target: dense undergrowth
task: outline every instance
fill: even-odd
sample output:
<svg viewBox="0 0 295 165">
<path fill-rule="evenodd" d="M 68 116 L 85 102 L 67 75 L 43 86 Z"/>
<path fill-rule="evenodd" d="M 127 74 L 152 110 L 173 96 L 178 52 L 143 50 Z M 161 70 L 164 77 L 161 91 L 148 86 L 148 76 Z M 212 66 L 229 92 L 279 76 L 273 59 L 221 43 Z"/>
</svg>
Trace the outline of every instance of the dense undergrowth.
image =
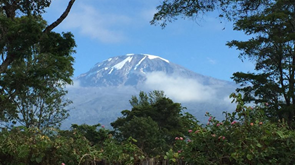
<svg viewBox="0 0 295 165">
<path fill-rule="evenodd" d="M 171 164 L 176 163 L 180 160 L 189 164 L 263 164 L 295 164 L 295 132 L 282 120 L 275 122 L 271 122 L 264 114 L 263 108 L 267 108 L 267 104 L 254 106 L 245 106 L 239 96 L 235 96 L 235 100 L 238 104 L 236 112 L 230 113 L 225 113 L 226 119 L 222 121 L 218 121 L 207 112 L 208 122 L 206 125 L 196 124 L 194 128 L 187 130 L 188 134 L 184 136 L 175 137 L 175 143 L 171 146 L 169 150 L 162 155 L 158 155 L 155 157 L 165 159 L 171 162 Z M 126 141 L 120 142 L 113 137 L 111 131 L 98 124 L 93 126 L 83 125 L 73 125 L 71 129 L 66 131 L 52 129 L 46 131 L 33 128 L 17 127 L 10 130 L 3 130 L 0 134 L 0 160 L 1 164 L 17 165 L 28 164 L 32 165 L 37 164 L 45 165 L 58 164 L 74 165 L 81 164 L 89 164 L 102 161 L 110 163 L 129 164 L 134 164 L 152 156 L 145 154 L 137 145 L 137 141 L 131 137 Z"/>
</svg>

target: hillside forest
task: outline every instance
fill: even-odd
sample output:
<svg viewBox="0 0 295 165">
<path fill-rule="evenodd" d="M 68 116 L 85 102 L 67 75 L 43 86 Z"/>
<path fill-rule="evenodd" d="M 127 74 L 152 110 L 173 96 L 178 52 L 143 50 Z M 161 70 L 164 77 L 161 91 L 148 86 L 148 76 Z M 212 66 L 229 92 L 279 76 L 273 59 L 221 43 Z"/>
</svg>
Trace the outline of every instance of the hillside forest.
<svg viewBox="0 0 295 165">
<path fill-rule="evenodd" d="M 184 112 L 185 107 L 167 97 L 163 91 L 140 92 L 137 96 L 130 98 L 131 110 L 121 110 L 121 116 L 111 123 L 112 129 L 107 128 L 99 123 L 95 125 L 81 125 L 73 124 L 69 130 L 60 130 L 60 124 L 70 115 L 67 106 L 72 102 L 64 97 L 67 93 L 65 85 L 72 83 L 74 57 L 72 55 L 75 51 L 76 44 L 72 32 L 66 32 L 58 33 L 53 30 L 61 24 L 70 12 L 76 0 L 70 0 L 63 13 L 50 25 L 42 16 L 51 4 L 51 0 L 0 0 L 0 127 L 0 164 L 7 165 L 46 165 L 59 164 L 63 165 L 112 164 L 146 164 L 150 161 L 156 164 L 255 164 L 295 164 L 295 87 L 295 2 L 291 0 L 172 0 L 162 0 L 150 24 L 159 25 L 163 28 L 180 18 L 191 18 L 196 19 L 204 14 L 215 11 L 220 18 L 234 23 L 234 30 L 243 32 L 251 38 L 245 41 L 231 40 L 226 45 L 230 48 L 235 48 L 240 51 L 239 57 L 243 60 L 252 60 L 255 64 L 255 72 L 234 72 L 232 79 L 241 86 L 229 96 L 236 105 L 236 110 L 230 113 L 223 112 L 224 120 L 219 121 L 209 113 L 204 114 L 207 118 L 207 124 L 199 124 L 198 117 Z"/>
</svg>

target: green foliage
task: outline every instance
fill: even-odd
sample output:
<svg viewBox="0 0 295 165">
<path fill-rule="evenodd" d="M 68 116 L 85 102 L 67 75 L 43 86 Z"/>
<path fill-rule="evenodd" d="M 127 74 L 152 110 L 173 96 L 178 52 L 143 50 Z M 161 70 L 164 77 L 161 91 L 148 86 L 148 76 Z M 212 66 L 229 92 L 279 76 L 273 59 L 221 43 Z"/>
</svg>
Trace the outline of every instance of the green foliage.
<svg viewBox="0 0 295 165">
<path fill-rule="evenodd" d="M 45 8 L 49 7 L 51 1 L 45 0 L 32 0 L 28 1 L 0 1 L 0 34 L 1 38 L 0 43 L 0 120 L 6 122 L 8 126 L 12 126 L 17 123 L 29 127 L 37 127 L 41 129 L 49 127 L 58 127 L 61 121 L 68 117 L 68 112 L 65 108 L 70 102 L 63 97 L 67 92 L 63 89 L 64 85 L 72 82 L 71 77 L 73 74 L 73 63 L 74 59 L 71 54 L 75 52 L 73 49 L 76 45 L 71 33 L 60 33 L 50 31 L 59 24 L 65 17 L 59 19 L 54 23 L 54 27 L 50 25 L 42 18 L 42 14 Z M 67 14 L 70 11 L 66 10 Z"/>
<path fill-rule="evenodd" d="M 244 92 L 244 101 L 259 103 L 267 102 L 269 106 L 265 110 L 267 116 L 276 120 L 284 118 L 288 121 L 289 126 L 293 126 L 295 112 L 294 107 L 294 100 L 295 96 L 294 91 L 295 75 L 294 43 L 295 37 L 294 28 L 294 4 L 289 1 L 284 1 L 280 0 L 266 7 L 259 13 L 249 16 L 241 18 L 235 23 L 235 30 L 243 31 L 248 35 L 252 35 L 253 37 L 246 41 L 238 41 L 234 40 L 226 44 L 231 47 L 236 47 L 239 51 L 241 49 L 240 58 L 254 60 L 256 73 L 246 73 L 238 72 L 233 74 L 233 80 L 242 85 L 242 87 L 237 89 L 238 92 Z"/>
<path fill-rule="evenodd" d="M 234 40 L 226 44 L 230 47 L 235 47 L 241 51 L 239 58 L 252 60 L 255 64 L 255 68 L 256 72 L 250 73 L 246 73 L 238 72 L 233 74 L 233 80 L 243 86 L 236 91 L 244 93 L 244 101 L 257 103 L 268 102 L 269 107 L 265 109 L 266 115 L 274 120 L 285 118 L 290 126 L 294 127 L 295 105 L 294 106 L 295 94 L 295 73 L 294 42 L 295 38 L 294 27 L 294 9 L 295 5 L 293 0 L 234 0 L 199 0 L 195 1 L 187 0 L 163 0 L 163 3 L 158 7 L 158 11 L 151 22 L 153 24 L 159 22 L 164 28 L 168 22 L 175 20 L 179 16 L 186 18 L 196 18 L 202 14 L 218 10 L 220 17 L 225 17 L 230 20 L 234 20 L 234 30 L 242 31 L 247 35 L 251 35 L 250 39 L 246 41 L 240 41 Z"/>
<path fill-rule="evenodd" d="M 36 16 L 41 14 L 45 12 L 45 10 L 44 9 L 50 6 L 51 2 L 51 0 L 36 0 L 18 1 L 14 1 L 0 0 L 0 11 L 8 17 L 13 17 L 16 15 L 16 11 L 18 10 L 22 13 L 26 15 L 32 15 Z"/>
<path fill-rule="evenodd" d="M 131 137 L 137 140 L 136 145 L 142 150 L 149 155 L 155 155 L 162 151 L 163 151 L 162 145 L 166 143 L 162 138 L 159 126 L 158 125 L 151 117 L 138 117 L 134 116 L 134 118 L 129 121 L 130 122 L 125 123 L 123 127 L 120 128 L 120 134 L 123 138 L 126 137 Z"/>
<path fill-rule="evenodd" d="M 87 125 L 72 125 L 72 129 L 67 131 L 62 131 L 54 129 L 46 134 L 42 131 L 36 128 L 16 127 L 10 130 L 3 129 L 0 133 L 0 162 L 4 164 L 38 164 L 45 165 L 66 163 L 64 164 L 68 165 L 102 163 L 103 164 L 137 164 L 145 159 L 150 157 L 166 159 L 171 164 L 188 163 L 195 164 L 294 164 L 295 142 L 295 132 L 289 128 L 285 121 L 271 122 L 264 112 L 265 104 L 254 106 L 247 106 L 245 105 L 241 94 L 232 94 L 233 102 L 237 103 L 236 111 L 232 113 L 226 113 L 226 119 L 222 121 L 218 121 L 208 113 L 205 115 L 209 117 L 207 125 L 199 125 L 196 123 L 191 123 L 190 127 L 184 127 L 185 133 L 175 136 L 170 148 L 163 148 L 164 138 L 160 131 L 158 124 L 150 117 L 140 117 L 134 116 L 126 125 L 126 129 L 133 129 L 128 132 L 125 129 L 126 136 L 134 136 L 138 138 L 137 140 L 130 137 L 125 140 L 119 141 L 110 134 L 110 131 L 102 127 L 99 130 L 100 124 L 91 126 Z M 143 148 L 138 148 L 139 144 L 142 144 Z"/>
<path fill-rule="evenodd" d="M 92 146 L 94 145 L 98 145 L 103 143 L 109 137 L 110 131 L 104 128 L 104 126 L 99 125 L 101 124 L 92 125 L 92 126 L 85 124 L 80 125 L 74 124 L 72 124 L 71 129 L 71 131 L 63 131 L 62 135 L 67 136 L 71 136 L 72 134 L 72 132 L 76 132 L 81 135 L 85 137 L 91 144 Z M 99 129 L 97 128 L 101 126 L 101 128 Z"/>
<path fill-rule="evenodd" d="M 185 134 L 187 129 L 193 124 L 191 123 L 197 123 L 196 119 L 191 115 L 187 113 L 185 114 L 181 113 L 184 108 L 179 103 L 175 103 L 170 99 L 166 97 L 163 92 L 159 91 L 154 91 L 147 94 L 141 91 L 138 98 L 133 96 L 129 103 L 133 106 L 132 111 L 126 110 L 122 111 L 123 117 L 118 118 L 115 122 L 111 123 L 114 128 L 116 132 L 116 138 L 123 140 L 127 140 L 130 136 L 136 139 L 137 141 L 136 145 L 142 149 L 146 154 L 151 155 L 155 155 L 163 153 L 170 148 L 174 140 L 174 136 L 181 136 Z"/>
<path fill-rule="evenodd" d="M 46 165 L 53 164 L 60 164 L 63 162 L 67 162 L 67 164 L 77 164 L 80 160 L 81 155 L 88 153 L 91 149 L 87 140 L 81 136 L 77 134 L 72 138 L 63 137 L 58 135 L 47 135 L 43 134 L 40 130 L 34 128 L 18 127 L 14 127 L 11 131 L 3 130 L 0 135 L 0 149 L 0 162 L 6 164 L 42 164 Z"/>
<path fill-rule="evenodd" d="M 63 88 L 66 83 L 71 83 L 70 77 L 73 73 L 73 69 L 72 64 L 74 60 L 70 54 L 75 44 L 71 34 L 64 34 L 62 35 L 51 32 L 51 41 L 55 39 L 60 40 L 54 43 L 60 45 L 60 47 L 51 48 L 50 44 L 45 43 L 47 46 L 41 49 L 36 47 L 32 56 L 23 60 L 12 63 L 10 68 L 3 73 L 0 79 L 0 91 L 2 96 L 1 103 L 0 108 L 5 115 L 2 116 L 2 120 L 21 124 L 27 127 L 36 126 L 40 129 L 53 126 L 59 126 L 60 122 L 69 116 L 65 107 L 71 102 L 63 98 L 67 92 Z M 44 49 L 50 50 L 58 49 L 53 54 L 43 53 L 41 52 L 49 52 Z M 62 46 L 68 43 L 68 47 Z M 48 42 L 45 37 L 44 42 Z"/>
<path fill-rule="evenodd" d="M 208 123 L 205 127 L 196 126 L 196 128 L 189 130 L 190 134 L 184 137 L 176 137 L 175 150 L 185 162 L 196 164 L 292 164 L 295 162 L 294 158 L 295 136 L 294 131 L 289 130 L 285 122 L 273 123 L 266 119 L 264 112 L 259 106 L 255 107 L 251 107 L 245 106 L 241 98 L 241 95 L 233 95 L 238 104 L 236 111 L 231 114 L 227 114 L 227 118 L 221 122 L 217 120 L 208 113 L 206 114 L 209 118 Z"/>
<path fill-rule="evenodd" d="M 25 165 L 30 164 L 35 165 L 47 165 L 64 163 L 68 165 L 86 164 L 98 162 L 116 163 L 127 164 L 133 164 L 137 161 L 139 161 L 145 157 L 135 144 L 131 143 L 137 140 L 130 138 L 126 141 L 119 143 L 113 139 L 110 134 L 106 139 L 99 141 L 99 145 L 94 146 L 83 134 L 81 130 L 85 130 L 83 128 L 90 128 L 95 127 L 85 125 L 79 126 L 75 125 L 79 128 L 68 131 L 53 130 L 50 134 L 45 134 L 38 129 L 34 128 L 18 127 L 14 127 L 11 131 L 3 130 L 0 134 L 0 162 L 4 164 L 21 164 Z"/>
<path fill-rule="evenodd" d="M 164 159 L 165 159 L 172 163 L 173 165 L 176 161 L 177 163 L 177 161 L 179 158 L 179 154 L 177 151 L 176 153 L 171 149 L 168 151 L 167 151 L 164 157 Z"/>
<path fill-rule="evenodd" d="M 137 146 L 133 144 L 136 140 L 132 138 L 129 138 L 124 141 L 119 142 L 112 137 L 112 134 L 110 134 L 110 130 L 105 129 L 103 125 L 99 130 L 100 124 L 92 125 L 92 126 L 84 124 L 80 125 L 73 124 L 70 130 L 63 131 L 59 131 L 59 134 L 63 137 L 76 139 L 77 137 L 87 139 L 88 143 L 87 146 L 82 146 L 88 148 L 88 152 L 82 155 L 79 155 L 80 162 L 91 162 L 91 160 L 95 162 L 113 163 L 130 164 L 134 164 L 134 162 L 138 161 L 144 158 L 144 156 L 142 152 Z"/>
<path fill-rule="evenodd" d="M 131 165 L 136 163 L 134 162 L 137 162 L 145 158 L 145 157 L 141 151 L 142 150 L 139 150 L 137 146 L 133 144 L 136 140 L 132 138 L 128 138 L 127 140 L 121 143 L 117 143 L 119 142 L 117 141 L 110 136 L 103 144 L 104 148 L 103 146 L 101 157 L 102 155 L 103 160 L 108 163 L 117 163 Z"/>
<path fill-rule="evenodd" d="M 163 28 L 167 25 L 167 22 L 171 22 L 175 20 L 179 17 L 186 18 L 201 18 L 203 14 L 210 12 L 217 11 L 220 18 L 226 17 L 229 20 L 237 20 L 241 17 L 247 15 L 254 14 L 260 12 L 260 9 L 265 7 L 273 3 L 273 1 L 269 0 L 229 0 L 172 0 L 163 0 L 161 5 L 157 6 L 158 12 L 154 16 L 153 20 L 150 22 L 153 24 L 160 23 Z M 281 0 L 284 1 L 286 0 Z"/>
</svg>

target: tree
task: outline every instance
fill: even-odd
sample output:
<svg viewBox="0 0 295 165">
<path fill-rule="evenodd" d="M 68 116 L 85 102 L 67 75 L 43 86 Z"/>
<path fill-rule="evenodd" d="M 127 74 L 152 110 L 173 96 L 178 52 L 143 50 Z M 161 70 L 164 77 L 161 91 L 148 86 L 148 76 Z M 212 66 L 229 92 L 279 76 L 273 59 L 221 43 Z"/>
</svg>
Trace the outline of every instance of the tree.
<svg viewBox="0 0 295 165">
<path fill-rule="evenodd" d="M 78 134 L 84 136 L 91 144 L 91 146 L 95 146 L 102 147 L 102 145 L 109 137 L 110 131 L 99 124 L 92 125 L 82 124 L 83 125 L 72 124 L 71 129 L 69 130 L 63 130 L 58 132 L 63 136 L 68 138 L 72 138 L 74 137 Z M 99 128 L 100 127 L 102 128 Z"/>
<path fill-rule="evenodd" d="M 4 105 L 0 106 L 7 112 L 12 112 L 10 113 L 6 113 L 3 119 L 5 121 L 14 124 L 18 123 L 27 127 L 36 127 L 40 129 L 51 127 L 58 127 L 62 121 L 68 117 L 68 110 L 65 109 L 70 102 L 64 98 L 67 92 L 63 88 L 65 83 L 61 80 L 67 78 L 67 71 L 72 72 L 72 66 L 73 56 L 62 57 L 64 56 L 57 57 L 54 55 L 49 56 L 44 54 L 37 54 L 39 55 L 34 55 L 32 59 L 27 59 L 26 62 L 19 62 L 17 66 L 12 65 L 1 78 L 0 84 L 8 95 L 14 93 L 15 97 L 13 100 L 9 100 L 8 105 L 14 105 L 16 109 L 10 109 Z M 59 63 L 55 61 L 59 59 Z M 55 75 L 59 73 L 59 76 Z"/>
<path fill-rule="evenodd" d="M 168 150 L 174 142 L 175 137 L 179 136 L 183 136 L 187 133 L 191 126 L 197 123 L 196 119 L 191 115 L 187 113 L 182 113 L 183 108 L 180 103 L 175 103 L 170 99 L 166 97 L 162 91 L 154 91 L 147 94 L 141 91 L 138 98 L 134 95 L 129 103 L 132 105 L 132 111 L 126 110 L 121 112 L 123 116 L 119 118 L 111 124 L 117 134 L 116 137 L 120 140 L 126 140 L 131 136 L 137 140 L 137 144 L 142 150 L 148 154 L 155 155 Z"/>
<path fill-rule="evenodd" d="M 189 17 L 197 17 L 201 14 L 214 11 L 219 10 L 220 17 L 225 17 L 235 22 L 234 29 L 244 31 L 246 35 L 253 36 L 249 41 L 230 41 L 227 45 L 231 47 L 235 47 L 243 52 L 240 55 L 241 58 L 248 58 L 254 61 L 255 65 L 256 73 L 242 73 L 240 72 L 234 73 L 233 80 L 242 85 L 242 88 L 237 89 L 238 92 L 244 92 L 244 101 L 258 103 L 267 102 L 268 108 L 264 110 L 268 116 L 276 120 L 282 118 L 286 118 L 290 126 L 294 122 L 295 108 L 294 104 L 295 98 L 294 88 L 295 60 L 294 50 L 295 12 L 295 4 L 293 0 L 275 0 L 277 1 L 267 0 L 202 0 L 195 1 L 187 0 L 164 0 L 162 5 L 158 6 L 158 11 L 151 22 L 153 24 L 160 22 L 163 27 L 169 22 L 175 20 L 178 16 Z"/>
<path fill-rule="evenodd" d="M 125 122 L 123 126 L 119 128 L 120 132 L 120 138 L 124 141 L 131 137 L 135 139 L 136 139 L 136 145 L 145 153 L 150 156 L 155 156 L 159 153 L 163 152 L 167 146 L 163 144 L 165 144 L 166 143 L 161 134 L 160 129 L 157 123 L 150 117 L 138 117 L 134 116 L 130 121 Z"/>
<path fill-rule="evenodd" d="M 155 24 L 160 23 L 163 28 L 167 25 L 167 22 L 171 22 L 176 20 L 179 16 L 183 18 L 197 18 L 208 12 L 218 11 L 218 15 L 221 19 L 224 17 L 229 20 L 237 20 L 242 17 L 249 15 L 258 13 L 266 7 L 275 2 L 271 0 L 163 0 L 161 5 L 157 6 L 158 12 L 154 16 L 153 21 L 152 19 L 151 24 Z M 286 0 L 291 2 L 293 0 Z"/>
<path fill-rule="evenodd" d="M 71 33 L 63 33 L 61 34 L 51 31 L 56 27 L 66 18 L 75 0 L 70 0 L 66 9 L 62 15 L 56 21 L 49 25 L 42 17 L 45 9 L 50 6 L 51 0 L 29 0 L 25 1 L 17 0 L 14 1 L 0 0 L 0 86 L 0 119 L 5 122 L 10 122 L 14 123 L 18 122 L 28 127 L 36 126 L 40 128 L 51 126 L 58 126 L 62 120 L 68 116 L 67 112 L 64 108 L 69 102 L 62 97 L 66 94 L 63 86 L 72 82 L 71 77 L 73 74 L 73 68 L 72 66 L 74 59 L 71 55 L 74 52 L 75 42 Z"/>
<path fill-rule="evenodd" d="M 248 35 L 254 36 L 249 41 L 238 41 L 234 40 L 226 44 L 231 47 L 235 47 L 243 52 L 240 55 L 241 58 L 246 58 L 254 60 L 256 73 L 249 73 L 235 72 L 232 79 L 243 86 L 237 89 L 238 92 L 244 92 L 244 101 L 259 103 L 267 103 L 268 107 L 266 110 L 266 114 L 270 117 L 276 120 L 285 118 L 291 126 L 294 121 L 295 109 L 295 91 L 294 87 L 295 83 L 295 26 L 295 17 L 294 13 L 295 5 L 294 1 L 277 1 L 277 2 L 268 7 L 258 14 L 243 18 L 237 21 L 235 25 L 235 30 L 243 31 Z"/>
<path fill-rule="evenodd" d="M 32 53 L 31 49 L 33 45 L 39 42 L 43 37 L 47 35 L 65 19 L 70 11 L 71 8 L 75 1 L 76 0 L 70 0 L 68 6 L 64 12 L 56 21 L 49 25 L 45 27 L 40 21 L 41 14 L 45 12 L 45 8 L 49 7 L 51 3 L 51 0 L 29 0 L 25 1 L 19 0 L 12 1 L 8 0 L 0 0 L 0 12 L 1 42 L 0 46 L 1 54 L 1 58 L 0 73 L 3 73 L 13 61 L 27 57 Z"/>
</svg>

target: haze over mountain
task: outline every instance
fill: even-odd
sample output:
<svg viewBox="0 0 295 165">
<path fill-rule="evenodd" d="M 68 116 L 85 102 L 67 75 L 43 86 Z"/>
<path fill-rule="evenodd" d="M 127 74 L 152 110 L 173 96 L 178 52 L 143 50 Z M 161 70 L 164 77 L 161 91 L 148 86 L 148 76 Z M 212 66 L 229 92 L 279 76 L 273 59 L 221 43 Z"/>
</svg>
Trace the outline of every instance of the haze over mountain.
<svg viewBox="0 0 295 165">
<path fill-rule="evenodd" d="M 206 111 L 210 112 L 220 118 L 222 115 L 222 111 L 231 111 L 235 108 L 230 102 L 228 96 L 235 90 L 236 86 L 234 83 L 217 79 L 210 77 L 198 74 L 158 56 L 146 54 L 129 54 L 122 56 L 113 57 L 96 64 L 87 72 L 74 79 L 74 85 L 67 87 L 69 91 L 68 98 L 74 102 L 71 106 L 70 117 L 64 122 L 63 127 L 69 127 L 71 123 L 83 124 L 81 123 L 94 124 L 101 123 L 107 125 L 121 115 L 120 111 L 131 108 L 129 101 L 132 95 L 138 95 L 141 90 L 148 92 L 154 90 L 163 90 L 167 97 L 171 98 L 174 102 L 178 102 L 187 107 L 187 111 L 196 116 L 198 120 L 204 123 L 206 119 L 204 115 Z"/>
</svg>

